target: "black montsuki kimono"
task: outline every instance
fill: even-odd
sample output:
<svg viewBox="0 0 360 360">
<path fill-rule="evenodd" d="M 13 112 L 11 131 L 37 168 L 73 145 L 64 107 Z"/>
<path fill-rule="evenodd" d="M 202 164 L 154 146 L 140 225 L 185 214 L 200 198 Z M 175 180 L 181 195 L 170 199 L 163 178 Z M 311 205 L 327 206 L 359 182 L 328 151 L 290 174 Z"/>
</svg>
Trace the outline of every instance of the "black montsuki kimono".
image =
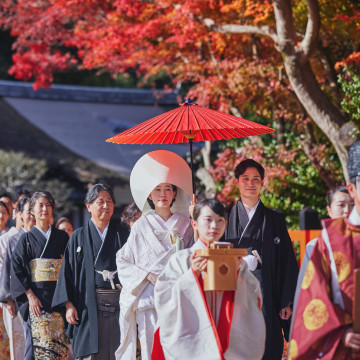
<svg viewBox="0 0 360 360">
<path fill-rule="evenodd" d="M 228 209 L 228 224 L 225 233 L 225 241 L 232 242 L 236 248 L 247 248 L 250 255 L 252 250 L 257 250 L 262 260 L 262 265 L 259 264 L 253 274 L 260 280 L 263 296 L 263 309 L 266 325 L 266 345 L 263 359 L 272 360 L 282 359 L 283 345 L 282 328 L 286 337 L 288 337 L 291 318 L 286 321 L 280 319 L 279 314 L 280 310 L 289 305 L 292 306 L 295 292 L 298 273 L 298 266 L 290 238 L 288 234 L 285 222 L 281 215 L 265 207 L 261 201 L 260 202 L 250 222 L 249 222 L 247 213 L 242 202 L 238 201 L 231 209 Z"/>
<path fill-rule="evenodd" d="M 19 306 L 19 310 L 25 322 L 29 315 L 29 306 L 27 297 L 25 291 L 31 288 L 34 293 L 40 300 L 45 311 L 51 314 L 52 310 L 52 300 L 56 285 L 56 281 L 32 282 L 30 268 L 29 264 L 31 260 L 42 257 L 44 259 L 61 259 L 69 239 L 68 234 L 64 231 L 52 227 L 50 236 L 48 242 L 40 231 L 34 226 L 30 231 L 23 234 L 18 241 L 12 254 L 10 287 L 12 298 L 17 300 Z"/>
<path fill-rule="evenodd" d="M 105 269 L 111 271 L 116 271 L 116 253 L 123 246 L 127 239 L 128 232 L 122 228 L 118 228 L 110 223 L 104 242 L 101 239 L 94 224 L 91 219 L 87 225 L 75 230 L 66 249 L 53 301 L 53 306 L 57 306 L 69 301 L 74 305 L 78 312 L 79 320 L 77 325 L 68 324 L 67 335 L 71 340 L 75 358 L 98 353 L 98 326 L 96 296 L 96 287 L 112 289 L 109 281 L 104 281 L 102 275 L 94 271 L 96 269 L 101 271 Z M 118 276 L 116 275 L 114 283 L 119 284 Z"/>
</svg>

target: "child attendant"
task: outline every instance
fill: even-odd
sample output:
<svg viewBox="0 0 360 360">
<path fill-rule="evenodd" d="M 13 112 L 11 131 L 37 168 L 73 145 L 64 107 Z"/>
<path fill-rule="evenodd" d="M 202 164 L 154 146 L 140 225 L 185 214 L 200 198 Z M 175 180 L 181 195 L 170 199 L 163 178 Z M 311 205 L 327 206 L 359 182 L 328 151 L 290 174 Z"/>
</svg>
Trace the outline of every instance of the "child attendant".
<svg viewBox="0 0 360 360">
<path fill-rule="evenodd" d="M 259 281 L 248 270 L 246 262 L 239 259 L 237 290 L 233 291 L 204 291 L 203 284 L 203 273 L 207 267 L 207 259 L 203 257 L 195 257 L 194 251 L 208 247 L 213 242 L 219 241 L 223 234 L 226 226 L 225 213 L 224 207 L 217 200 L 207 199 L 195 204 L 193 228 L 198 231 L 199 238 L 191 248 L 180 251 L 173 255 L 158 278 L 155 287 L 155 305 L 158 316 L 158 322 L 159 328 L 155 335 L 152 359 L 199 359 L 216 360 L 220 359 L 233 360 L 250 360 L 261 359 L 264 351 L 265 341 L 265 324 L 261 308 L 262 299 Z"/>
</svg>

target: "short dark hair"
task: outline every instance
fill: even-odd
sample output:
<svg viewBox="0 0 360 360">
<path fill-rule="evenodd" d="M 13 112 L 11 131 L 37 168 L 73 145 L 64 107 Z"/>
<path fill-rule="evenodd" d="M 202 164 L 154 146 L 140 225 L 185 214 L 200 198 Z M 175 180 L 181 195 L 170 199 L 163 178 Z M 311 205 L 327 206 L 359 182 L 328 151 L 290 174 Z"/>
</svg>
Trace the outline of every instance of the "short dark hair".
<svg viewBox="0 0 360 360">
<path fill-rule="evenodd" d="M 24 189 L 20 189 L 22 190 L 18 190 L 16 193 L 16 200 L 18 201 L 21 196 L 23 195 L 27 197 L 31 197 L 31 193 L 28 191 Z"/>
<path fill-rule="evenodd" d="M 264 179 L 265 171 L 262 165 L 254 160 L 252 159 L 246 159 L 242 161 L 235 167 L 234 173 L 235 171 L 235 178 L 238 179 L 239 177 L 240 176 L 245 173 L 245 171 L 249 168 L 256 168 L 259 173 L 262 180 Z"/>
<path fill-rule="evenodd" d="M 139 208 L 137 206 L 135 202 L 132 202 L 132 203 L 126 206 L 123 211 L 121 215 L 121 223 L 125 225 L 128 225 L 135 220 L 139 212 L 141 212 Z"/>
<path fill-rule="evenodd" d="M 203 207 L 207 206 L 218 215 L 222 217 L 225 217 L 225 209 L 223 205 L 218 200 L 214 199 L 203 199 L 196 204 L 194 208 L 193 217 L 194 220 L 197 220 Z"/>
<path fill-rule="evenodd" d="M 72 223 L 70 219 L 66 217 L 60 217 L 57 221 L 55 225 L 55 226 L 57 229 L 60 225 L 61 224 L 65 222 L 67 222 L 72 225 Z"/>
<path fill-rule="evenodd" d="M 0 200 L 0 206 L 6 207 L 5 208 L 7 212 L 9 216 L 10 214 L 9 209 L 7 205 L 6 206 L 6 202 L 5 204 L 4 202 Z"/>
<path fill-rule="evenodd" d="M 336 192 L 340 192 L 348 194 L 348 190 L 347 190 L 346 186 L 343 185 L 331 190 L 328 195 L 327 201 L 327 205 L 330 206 L 333 200 L 334 195 Z"/>
<path fill-rule="evenodd" d="M 8 193 L 5 192 L 5 193 L 0 194 L 0 198 L 1 198 L 5 197 L 10 199 L 12 202 L 13 200 L 12 196 Z"/>
<path fill-rule="evenodd" d="M 176 200 L 177 192 L 177 186 L 173 185 L 174 184 L 171 184 L 173 191 L 174 192 L 176 193 L 175 196 L 172 201 L 170 205 L 170 208 Z M 152 209 L 154 210 L 155 208 L 155 206 L 152 200 L 148 198 L 147 197 L 147 201 L 151 208 Z"/>
<path fill-rule="evenodd" d="M 115 204 L 115 199 L 112 188 L 108 185 L 99 183 L 94 185 L 88 190 L 84 200 L 85 204 L 91 204 L 97 199 L 98 195 L 101 191 L 106 191 L 110 196 L 114 204 Z"/>
<path fill-rule="evenodd" d="M 17 209 L 17 211 L 22 212 L 24 211 L 24 206 L 25 208 L 26 203 L 30 203 L 31 202 L 31 198 L 27 196 L 26 196 L 22 198 L 18 204 Z"/>
<path fill-rule="evenodd" d="M 41 197 L 45 197 L 49 202 L 53 210 L 54 208 L 55 210 L 55 201 L 53 197 L 50 192 L 43 190 L 39 191 L 38 191 L 33 194 L 30 201 L 30 209 L 32 210 L 34 207 L 37 199 Z"/>
</svg>

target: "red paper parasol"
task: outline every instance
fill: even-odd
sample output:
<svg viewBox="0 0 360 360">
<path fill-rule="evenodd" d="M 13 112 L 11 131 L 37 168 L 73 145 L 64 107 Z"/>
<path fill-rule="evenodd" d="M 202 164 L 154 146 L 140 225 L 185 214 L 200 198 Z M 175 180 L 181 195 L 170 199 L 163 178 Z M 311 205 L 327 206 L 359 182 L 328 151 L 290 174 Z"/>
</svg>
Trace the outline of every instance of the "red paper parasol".
<svg viewBox="0 0 360 360">
<path fill-rule="evenodd" d="M 273 132 L 274 129 L 234 116 L 199 106 L 186 99 L 185 103 L 181 104 L 180 107 L 157 116 L 131 128 L 108 139 L 105 141 L 121 144 L 158 144 L 181 143 L 189 142 L 190 146 L 191 160 L 191 167 L 193 179 L 193 190 L 195 195 L 195 189 L 193 169 L 192 143 L 195 141 L 218 140 L 245 137 L 264 134 Z"/>
</svg>

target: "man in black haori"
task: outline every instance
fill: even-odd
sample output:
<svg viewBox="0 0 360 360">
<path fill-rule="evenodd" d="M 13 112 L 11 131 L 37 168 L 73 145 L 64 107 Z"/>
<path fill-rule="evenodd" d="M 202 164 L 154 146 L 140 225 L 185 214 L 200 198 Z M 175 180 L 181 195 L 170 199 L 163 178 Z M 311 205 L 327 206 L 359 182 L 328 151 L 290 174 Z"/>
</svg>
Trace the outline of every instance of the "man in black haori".
<svg viewBox="0 0 360 360">
<path fill-rule="evenodd" d="M 284 219 L 280 214 L 264 206 L 260 199 L 260 194 L 264 179 L 264 168 L 258 163 L 250 158 L 239 163 L 235 169 L 235 183 L 239 189 L 241 198 L 235 205 L 228 209 L 228 223 L 225 233 L 225 241 L 233 243 L 235 248 L 248 248 L 248 255 L 244 260 L 248 263 L 249 267 L 260 282 L 263 295 L 263 312 L 266 324 L 266 344 L 263 359 L 270 360 L 280 360 L 283 352 L 283 330 L 286 339 L 288 337 L 292 307 L 298 273 L 298 265 Z"/>
<path fill-rule="evenodd" d="M 92 217 L 87 224 L 74 231 L 65 252 L 58 282 L 53 301 L 53 307 L 64 303 L 66 307 L 66 319 L 68 323 L 67 334 L 71 340 L 75 358 L 83 360 L 110 360 L 115 359 L 114 354 L 120 342 L 119 317 L 119 297 L 121 288 L 116 271 L 116 253 L 125 244 L 128 234 L 122 228 L 118 228 L 110 222 L 114 209 L 115 200 L 112 189 L 108 185 L 96 184 L 88 190 L 85 200 L 85 204 Z"/>
</svg>

